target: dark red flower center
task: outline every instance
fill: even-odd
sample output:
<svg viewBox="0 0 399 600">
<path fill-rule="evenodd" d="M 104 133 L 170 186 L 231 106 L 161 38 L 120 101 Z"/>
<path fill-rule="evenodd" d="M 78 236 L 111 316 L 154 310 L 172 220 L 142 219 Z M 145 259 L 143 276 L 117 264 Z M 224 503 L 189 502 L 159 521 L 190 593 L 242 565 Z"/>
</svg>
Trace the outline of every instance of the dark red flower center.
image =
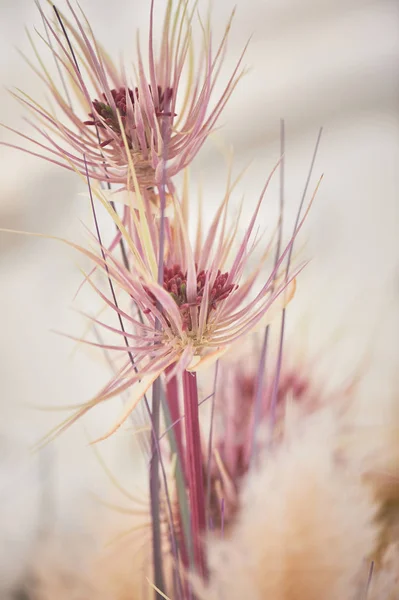
<svg viewBox="0 0 399 600">
<path fill-rule="evenodd" d="M 129 99 L 133 108 L 135 104 L 139 99 L 139 91 L 137 87 L 133 90 L 122 86 L 118 89 L 112 89 L 111 92 L 117 111 L 110 105 L 104 92 L 101 100 L 95 99 L 93 102 L 94 113 L 89 113 L 90 119 L 83 123 L 90 126 L 95 126 L 105 129 L 104 123 L 110 127 L 114 132 L 120 135 L 121 133 L 117 112 L 118 110 L 123 126 L 125 127 L 128 110 Z M 174 90 L 170 88 L 162 89 L 160 85 L 157 88 L 155 99 L 150 84 L 149 89 L 150 93 L 153 98 L 156 109 L 156 117 L 162 117 L 171 116 L 172 114 L 169 109 Z M 110 143 L 109 139 L 101 143 L 103 147 Z M 131 140 L 128 134 L 127 135 L 129 145 L 131 148 Z M 133 128 L 135 126 L 132 120 Z"/>
<path fill-rule="evenodd" d="M 194 301 L 189 302 L 187 296 L 187 272 L 184 273 L 179 265 L 175 264 L 170 268 L 164 266 L 164 275 L 163 288 L 170 293 L 178 306 L 183 319 L 184 327 L 187 331 L 192 329 L 192 324 L 190 312 L 190 308 L 195 307 L 199 310 L 204 294 L 207 275 L 208 271 L 202 270 L 197 274 L 197 286 L 196 297 Z M 211 310 L 216 309 L 218 303 L 228 297 L 238 286 L 228 282 L 229 272 L 222 273 L 219 269 L 212 286 L 209 290 L 208 303 L 208 315 Z M 148 292 L 155 304 L 156 300 L 153 294 Z"/>
</svg>

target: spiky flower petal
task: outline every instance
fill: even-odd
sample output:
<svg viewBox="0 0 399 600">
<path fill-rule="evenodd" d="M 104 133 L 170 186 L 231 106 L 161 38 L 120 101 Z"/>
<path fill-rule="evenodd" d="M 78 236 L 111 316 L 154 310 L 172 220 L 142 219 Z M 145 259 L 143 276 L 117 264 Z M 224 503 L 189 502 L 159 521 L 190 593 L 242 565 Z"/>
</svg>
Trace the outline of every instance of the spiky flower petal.
<svg viewBox="0 0 399 600">
<path fill-rule="evenodd" d="M 128 74 L 123 66 L 119 71 L 97 40 L 84 14 L 80 16 L 68 0 L 71 21 L 57 11 L 59 22 L 49 20 L 39 6 L 49 41 L 43 37 L 44 43 L 49 46 L 63 81 L 55 82 L 33 45 L 41 69 L 32 66 L 46 86 L 61 116 L 41 106 L 22 91 L 15 95 L 34 116 L 33 127 L 43 140 L 21 136 L 48 153 L 38 155 L 52 162 L 85 174 L 87 169 L 91 179 L 127 185 L 129 160 L 133 161 L 140 188 L 151 188 L 166 177 L 167 181 L 191 162 L 213 129 L 218 118 L 243 72 L 240 68 L 241 57 L 219 98 L 213 101 L 213 93 L 222 64 L 231 20 L 219 45 L 214 49 L 209 23 L 203 24 L 199 21 L 202 31 L 202 46 L 197 63 L 194 59 L 192 29 L 196 16 L 196 4 L 186 0 L 169 0 L 166 7 L 161 45 L 156 49 L 153 26 L 154 0 L 151 5 L 148 55 L 144 61 L 139 41 L 137 45 L 137 61 L 133 74 Z M 62 94 L 62 83 L 67 84 Z"/>
<path fill-rule="evenodd" d="M 115 299 L 109 298 L 88 276 L 87 280 L 109 307 L 125 321 L 125 332 L 94 318 L 92 324 L 120 334 L 125 343 L 109 345 L 88 341 L 92 345 L 105 347 L 121 357 L 116 377 L 89 403 L 80 410 L 74 419 L 99 402 L 107 400 L 132 386 L 132 399 L 121 418 L 112 430 L 119 427 L 155 379 L 169 368 L 168 379 L 187 370 L 198 370 L 201 366 L 223 354 L 231 344 L 273 316 L 272 306 L 279 310 L 292 298 L 296 272 L 276 285 L 279 270 L 293 241 L 293 237 L 266 280 L 262 274 L 262 268 L 268 253 L 267 247 L 262 261 L 251 268 L 252 253 L 260 241 L 254 234 L 256 220 L 270 177 L 236 252 L 232 257 L 232 248 L 238 224 L 227 227 L 227 208 L 231 190 L 229 185 L 204 241 L 200 233 L 194 246 L 190 241 L 188 233 L 188 208 L 174 199 L 175 220 L 165 219 L 164 284 L 158 285 L 159 220 L 147 210 L 148 204 L 143 200 L 139 211 L 131 210 L 131 221 L 124 226 L 115 213 L 113 215 L 119 226 L 129 252 L 129 270 L 104 248 L 97 254 L 81 249 L 112 281 L 122 304 L 115 304 Z M 126 306 L 126 299 L 143 315 L 141 320 L 119 306 Z"/>
</svg>

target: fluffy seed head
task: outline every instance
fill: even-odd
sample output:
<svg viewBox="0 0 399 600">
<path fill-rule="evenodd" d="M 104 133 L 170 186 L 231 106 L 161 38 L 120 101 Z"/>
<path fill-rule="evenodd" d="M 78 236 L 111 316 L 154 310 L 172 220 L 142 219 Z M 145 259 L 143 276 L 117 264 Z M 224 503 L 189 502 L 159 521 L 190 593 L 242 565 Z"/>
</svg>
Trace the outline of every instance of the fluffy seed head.
<svg viewBox="0 0 399 600">
<path fill-rule="evenodd" d="M 374 523 L 376 508 L 365 487 L 353 472 L 349 472 L 335 456 L 335 429 L 332 414 L 326 412 L 307 419 L 303 431 L 298 432 L 272 456 L 267 456 L 261 469 L 249 477 L 243 493 L 241 509 L 235 524 L 224 540 L 210 539 L 209 544 L 211 574 L 209 587 L 202 596 L 208 600 L 228 598 L 232 600 L 250 597 L 254 599 L 272 598 L 276 600 L 335 600 L 339 598 L 355 598 L 362 575 L 371 559 L 377 533 Z"/>
</svg>

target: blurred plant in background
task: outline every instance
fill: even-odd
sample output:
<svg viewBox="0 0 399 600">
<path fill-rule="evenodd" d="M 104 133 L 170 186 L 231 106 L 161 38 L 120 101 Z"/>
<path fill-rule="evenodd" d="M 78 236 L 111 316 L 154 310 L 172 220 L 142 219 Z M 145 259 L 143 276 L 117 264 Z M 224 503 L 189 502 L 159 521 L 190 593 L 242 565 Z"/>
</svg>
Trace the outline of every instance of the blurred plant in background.
<svg viewBox="0 0 399 600">
<path fill-rule="evenodd" d="M 288 362 L 285 338 L 288 306 L 306 262 L 299 262 L 293 248 L 320 185 L 310 183 L 321 136 L 319 131 L 293 228 L 285 228 L 285 132 L 282 120 L 280 157 L 249 216 L 243 200 L 237 217 L 230 208 L 236 184 L 229 163 L 226 190 L 208 225 L 203 219 L 201 194 L 193 211 L 187 168 L 216 126 L 217 120 L 244 72 L 241 54 L 220 95 L 215 97 L 232 20 L 215 48 L 209 20 L 202 21 L 192 0 L 168 1 L 159 46 L 153 28 L 155 1 L 150 5 L 150 27 L 145 45 L 137 44 L 137 61 L 130 75 L 123 64 L 118 70 L 95 37 L 87 18 L 69 3 L 70 20 L 54 6 L 51 20 L 38 4 L 44 27 L 41 39 L 55 60 L 60 81 L 54 81 L 32 40 L 32 48 L 40 67 L 32 66 L 49 91 L 55 107 L 45 108 L 21 91 L 15 95 L 33 116 L 32 126 L 44 141 L 19 134 L 41 150 L 22 149 L 75 172 L 86 182 L 93 220 L 87 247 L 60 239 L 82 254 L 92 264 L 80 287 L 91 288 L 103 309 L 85 308 L 89 332 L 77 341 L 100 349 L 113 367 L 113 377 L 85 404 L 70 407 L 73 413 L 38 444 L 46 444 L 94 408 L 116 397 L 123 398 L 123 413 L 95 443 L 115 434 L 127 422 L 134 424 L 146 462 L 147 492 L 138 497 L 124 490 L 103 465 L 115 487 L 130 505 L 109 504 L 129 522 L 123 535 L 115 536 L 115 525 L 96 521 L 97 535 L 112 538 L 110 547 L 91 550 L 92 559 L 69 564 L 46 543 L 33 566 L 26 593 L 37 600 L 56 598 L 118 599 L 139 598 L 258 598 L 293 599 L 339 598 L 398 598 L 398 439 L 396 426 L 388 444 L 384 430 L 381 452 L 375 443 L 367 452 L 348 416 L 353 399 L 352 386 L 328 394 L 316 381 L 310 366 Z M 259 212 L 272 177 L 279 177 L 278 219 L 268 226 L 268 237 L 260 232 Z M 111 241 L 105 243 L 97 213 L 100 206 L 115 228 Z M 203 38 L 197 49 L 191 32 L 196 23 Z M 182 171 L 183 181 L 174 179 Z"/>
</svg>

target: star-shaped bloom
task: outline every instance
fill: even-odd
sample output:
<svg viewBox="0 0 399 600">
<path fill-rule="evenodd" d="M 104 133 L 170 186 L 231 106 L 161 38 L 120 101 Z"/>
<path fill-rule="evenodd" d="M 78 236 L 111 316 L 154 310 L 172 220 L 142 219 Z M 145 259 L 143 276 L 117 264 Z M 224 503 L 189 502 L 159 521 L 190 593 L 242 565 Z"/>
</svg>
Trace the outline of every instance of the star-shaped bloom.
<svg viewBox="0 0 399 600">
<path fill-rule="evenodd" d="M 238 220 L 227 226 L 227 213 L 231 189 L 229 185 L 204 238 L 199 227 L 196 240 L 192 244 L 188 231 L 188 199 L 173 199 L 174 217 L 164 219 L 162 237 L 160 221 L 149 209 L 144 197 L 140 199 L 140 209 L 132 209 L 130 222 L 125 224 L 113 213 L 129 254 L 129 268 L 108 250 L 101 246 L 101 254 L 81 249 L 112 282 L 114 295 L 109 297 L 89 276 L 87 280 L 124 325 L 116 328 L 96 318 L 91 318 L 94 325 L 120 335 L 121 342 L 113 345 L 86 340 L 90 344 L 101 347 L 121 357 L 115 375 L 94 399 L 79 409 L 73 420 L 97 404 L 132 388 L 131 401 L 113 430 L 120 426 L 156 379 L 168 370 L 168 378 L 190 370 L 195 371 L 223 355 L 232 344 L 267 321 L 290 300 L 294 292 L 296 271 L 287 278 L 278 277 L 280 268 L 296 235 L 297 230 L 269 275 L 265 277 L 265 262 L 270 252 L 270 244 L 266 247 L 260 260 L 254 261 L 253 256 L 262 240 L 255 231 L 258 213 L 268 184 L 266 184 L 248 226 L 241 239 L 237 240 Z M 164 241 L 163 262 L 160 266 L 161 280 L 157 260 L 161 236 Z M 104 205 L 112 212 L 104 197 Z"/>
<path fill-rule="evenodd" d="M 33 115 L 32 126 L 39 135 L 35 138 L 18 134 L 36 145 L 38 151 L 17 147 L 84 175 L 88 169 L 90 178 L 126 186 L 130 159 L 132 159 L 140 187 L 151 189 L 164 178 L 168 181 L 191 162 L 215 126 L 217 120 L 243 72 L 241 68 L 242 54 L 219 96 L 215 96 L 215 88 L 218 84 L 231 23 L 231 18 L 219 44 L 214 46 L 209 23 L 203 24 L 198 16 L 203 45 L 194 49 L 192 34 L 196 13 L 196 5 L 188 0 L 168 1 L 159 48 L 154 40 L 154 0 L 151 7 L 147 57 L 137 41 L 137 60 L 131 73 L 123 64 L 118 70 L 97 40 L 85 16 L 80 17 L 70 3 L 71 21 L 57 11 L 55 22 L 50 21 L 40 8 L 48 40 L 43 36 L 44 43 L 49 47 L 61 78 L 55 81 L 33 45 L 40 67 L 31 66 L 43 81 L 57 110 L 46 109 L 20 90 L 15 95 Z"/>
</svg>

